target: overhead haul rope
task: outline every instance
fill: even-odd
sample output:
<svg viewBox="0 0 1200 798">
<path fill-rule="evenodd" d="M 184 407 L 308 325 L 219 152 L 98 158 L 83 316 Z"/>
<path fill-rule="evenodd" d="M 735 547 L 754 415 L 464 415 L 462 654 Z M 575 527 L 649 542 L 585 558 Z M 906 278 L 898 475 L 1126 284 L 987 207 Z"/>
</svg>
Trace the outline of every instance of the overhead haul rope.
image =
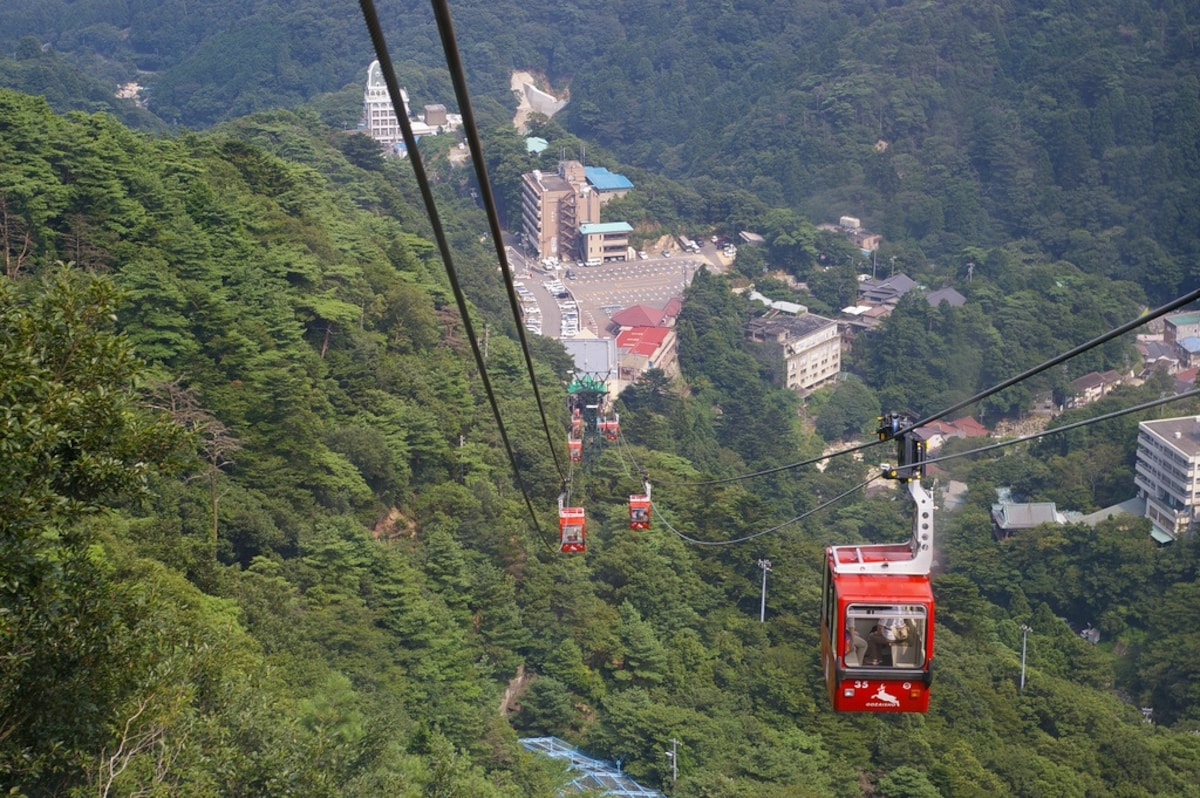
<svg viewBox="0 0 1200 798">
<path fill-rule="evenodd" d="M 923 466 L 977 454 L 1050 436 L 1188 398 L 1200 398 L 1200 389 L 1153 400 L 1134 406 L 1051 429 L 973 449 L 933 458 L 927 458 L 920 461 Z M 719 546 L 745 542 L 779 530 L 830 506 L 879 479 L 881 475 L 875 475 L 803 514 L 774 527 L 735 539 L 724 541 L 705 541 L 689 537 L 673 527 L 652 504 L 652 509 L 668 529 L 685 541 L 698 545 L 709 546 Z"/>
<path fill-rule="evenodd" d="M 1068 351 L 947 408 L 910 424 L 893 434 L 897 436 L 932 422 L 976 402 L 980 401 L 1119 336 L 1148 322 L 1200 298 L 1200 288 L 1187 294 Z M 875 440 L 841 449 L 835 452 L 792 463 L 735 476 L 698 481 L 676 482 L 656 480 L 656 484 L 671 486 L 703 486 L 729 483 L 764 476 L 813 464 L 829 459 L 865 450 L 878 445 L 881 441 Z"/>
<path fill-rule="evenodd" d="M 934 464 L 965 456 L 978 454 L 996 449 L 1046 437 L 1151 408 L 1189 398 L 1200 397 L 1200 389 L 1198 389 L 1149 401 L 1142 404 L 1050 429 L 965 451 L 937 457 L 923 459 L 922 465 Z"/>
<path fill-rule="evenodd" d="M 516 457 L 500 413 L 497 399 L 491 383 L 469 313 L 469 309 L 454 267 L 451 252 L 409 120 L 402 110 L 404 106 L 394 70 L 374 5 L 373 0 L 360 0 L 360 4 L 373 44 L 403 136 L 418 185 L 427 210 L 458 308 L 487 397 L 514 474 L 538 536 L 547 547 L 553 549 L 540 525 L 528 491 L 517 464 Z"/>
<path fill-rule="evenodd" d="M 651 503 L 652 510 L 668 529 L 683 540 L 696 545 L 705 546 L 726 546 L 746 542 L 780 530 L 798 522 L 822 510 L 852 494 L 864 488 L 880 476 L 872 476 L 866 480 L 796 517 L 768 529 L 763 530 L 735 539 L 719 541 L 707 541 L 691 537 L 674 528 L 665 518 L 654 503 Z"/>
<path fill-rule="evenodd" d="M 516 290 L 504 243 L 496 205 L 466 84 L 464 71 L 448 6 L 443 0 L 433 0 L 433 8 L 464 125 L 464 129 L 494 244 L 506 287 L 510 305 L 515 321 L 521 348 L 543 428 L 559 475 L 563 477 L 563 469 L 559 457 L 558 447 L 554 443 L 537 380 Z"/>
</svg>

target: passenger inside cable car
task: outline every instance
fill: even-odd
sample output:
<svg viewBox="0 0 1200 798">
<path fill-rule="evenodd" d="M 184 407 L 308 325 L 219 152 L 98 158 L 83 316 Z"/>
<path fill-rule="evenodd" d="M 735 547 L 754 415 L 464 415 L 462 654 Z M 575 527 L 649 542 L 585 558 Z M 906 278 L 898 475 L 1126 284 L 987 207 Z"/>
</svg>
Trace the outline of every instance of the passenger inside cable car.
<svg viewBox="0 0 1200 798">
<path fill-rule="evenodd" d="M 559 511 L 560 535 L 560 551 L 564 553 L 574 553 L 586 551 L 586 521 L 584 507 L 564 507 Z"/>
<path fill-rule="evenodd" d="M 925 657 L 922 642 L 925 638 L 926 608 L 918 605 L 873 605 L 853 604 L 847 608 L 845 621 L 846 643 L 844 650 L 844 662 L 847 667 L 878 667 L 919 668 L 923 666 Z"/>
</svg>

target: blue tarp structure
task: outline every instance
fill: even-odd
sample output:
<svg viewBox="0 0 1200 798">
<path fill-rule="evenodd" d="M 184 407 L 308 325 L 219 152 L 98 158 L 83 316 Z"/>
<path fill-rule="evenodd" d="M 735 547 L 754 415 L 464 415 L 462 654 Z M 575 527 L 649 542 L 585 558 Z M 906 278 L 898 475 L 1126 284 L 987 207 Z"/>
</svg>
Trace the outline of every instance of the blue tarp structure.
<svg viewBox="0 0 1200 798">
<path fill-rule="evenodd" d="M 569 791 L 590 791 L 613 796 L 635 796 L 639 798 L 666 798 L 665 794 L 639 785 L 631 779 L 623 775 L 611 762 L 594 759 L 585 755 L 561 739 L 554 737 L 520 738 L 520 742 L 527 750 L 567 761 L 572 771 L 579 773 L 566 792 L 559 793 L 565 795 Z"/>
</svg>

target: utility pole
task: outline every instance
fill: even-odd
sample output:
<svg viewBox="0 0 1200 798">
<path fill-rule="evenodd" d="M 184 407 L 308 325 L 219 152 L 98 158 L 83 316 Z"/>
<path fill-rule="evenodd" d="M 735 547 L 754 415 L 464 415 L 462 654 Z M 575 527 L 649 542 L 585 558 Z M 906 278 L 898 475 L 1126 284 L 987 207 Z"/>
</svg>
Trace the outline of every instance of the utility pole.
<svg viewBox="0 0 1200 798">
<path fill-rule="evenodd" d="M 760 623 L 765 622 L 765 606 L 767 579 L 767 574 L 771 569 L 771 561 L 767 559 L 758 559 L 758 566 L 763 570 L 762 581 L 762 587 L 760 607 Z"/>
<path fill-rule="evenodd" d="M 1023 693 L 1023 689 L 1025 685 L 1026 665 L 1027 637 L 1031 629 L 1028 625 L 1022 624 L 1020 627 L 1022 635 L 1021 669 L 1019 691 Z"/>
<path fill-rule="evenodd" d="M 672 788 L 676 785 L 678 768 L 677 761 L 677 752 L 678 740 L 674 738 L 671 738 L 672 750 L 663 752 L 669 759 L 670 757 L 672 769 Z"/>
</svg>

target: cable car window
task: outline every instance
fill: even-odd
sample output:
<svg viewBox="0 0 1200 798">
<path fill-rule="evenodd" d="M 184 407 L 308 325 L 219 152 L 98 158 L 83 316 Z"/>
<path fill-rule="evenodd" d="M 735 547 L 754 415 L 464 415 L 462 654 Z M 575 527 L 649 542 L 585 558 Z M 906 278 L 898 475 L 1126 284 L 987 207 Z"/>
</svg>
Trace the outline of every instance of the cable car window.
<svg viewBox="0 0 1200 798">
<path fill-rule="evenodd" d="M 876 605 L 854 604 L 847 607 L 845 622 L 845 662 L 848 667 L 884 667 L 919 668 L 925 665 L 925 646 L 927 623 L 927 608 L 922 605 Z"/>
<path fill-rule="evenodd" d="M 561 526 L 561 538 L 563 544 L 582 544 L 584 540 L 583 533 L 583 524 L 568 523 Z"/>
<path fill-rule="evenodd" d="M 837 629 L 836 618 L 836 598 L 834 590 L 831 568 L 826 564 L 823 581 L 824 602 L 822 606 L 822 622 L 825 627 L 831 651 L 836 652 Z"/>
</svg>

